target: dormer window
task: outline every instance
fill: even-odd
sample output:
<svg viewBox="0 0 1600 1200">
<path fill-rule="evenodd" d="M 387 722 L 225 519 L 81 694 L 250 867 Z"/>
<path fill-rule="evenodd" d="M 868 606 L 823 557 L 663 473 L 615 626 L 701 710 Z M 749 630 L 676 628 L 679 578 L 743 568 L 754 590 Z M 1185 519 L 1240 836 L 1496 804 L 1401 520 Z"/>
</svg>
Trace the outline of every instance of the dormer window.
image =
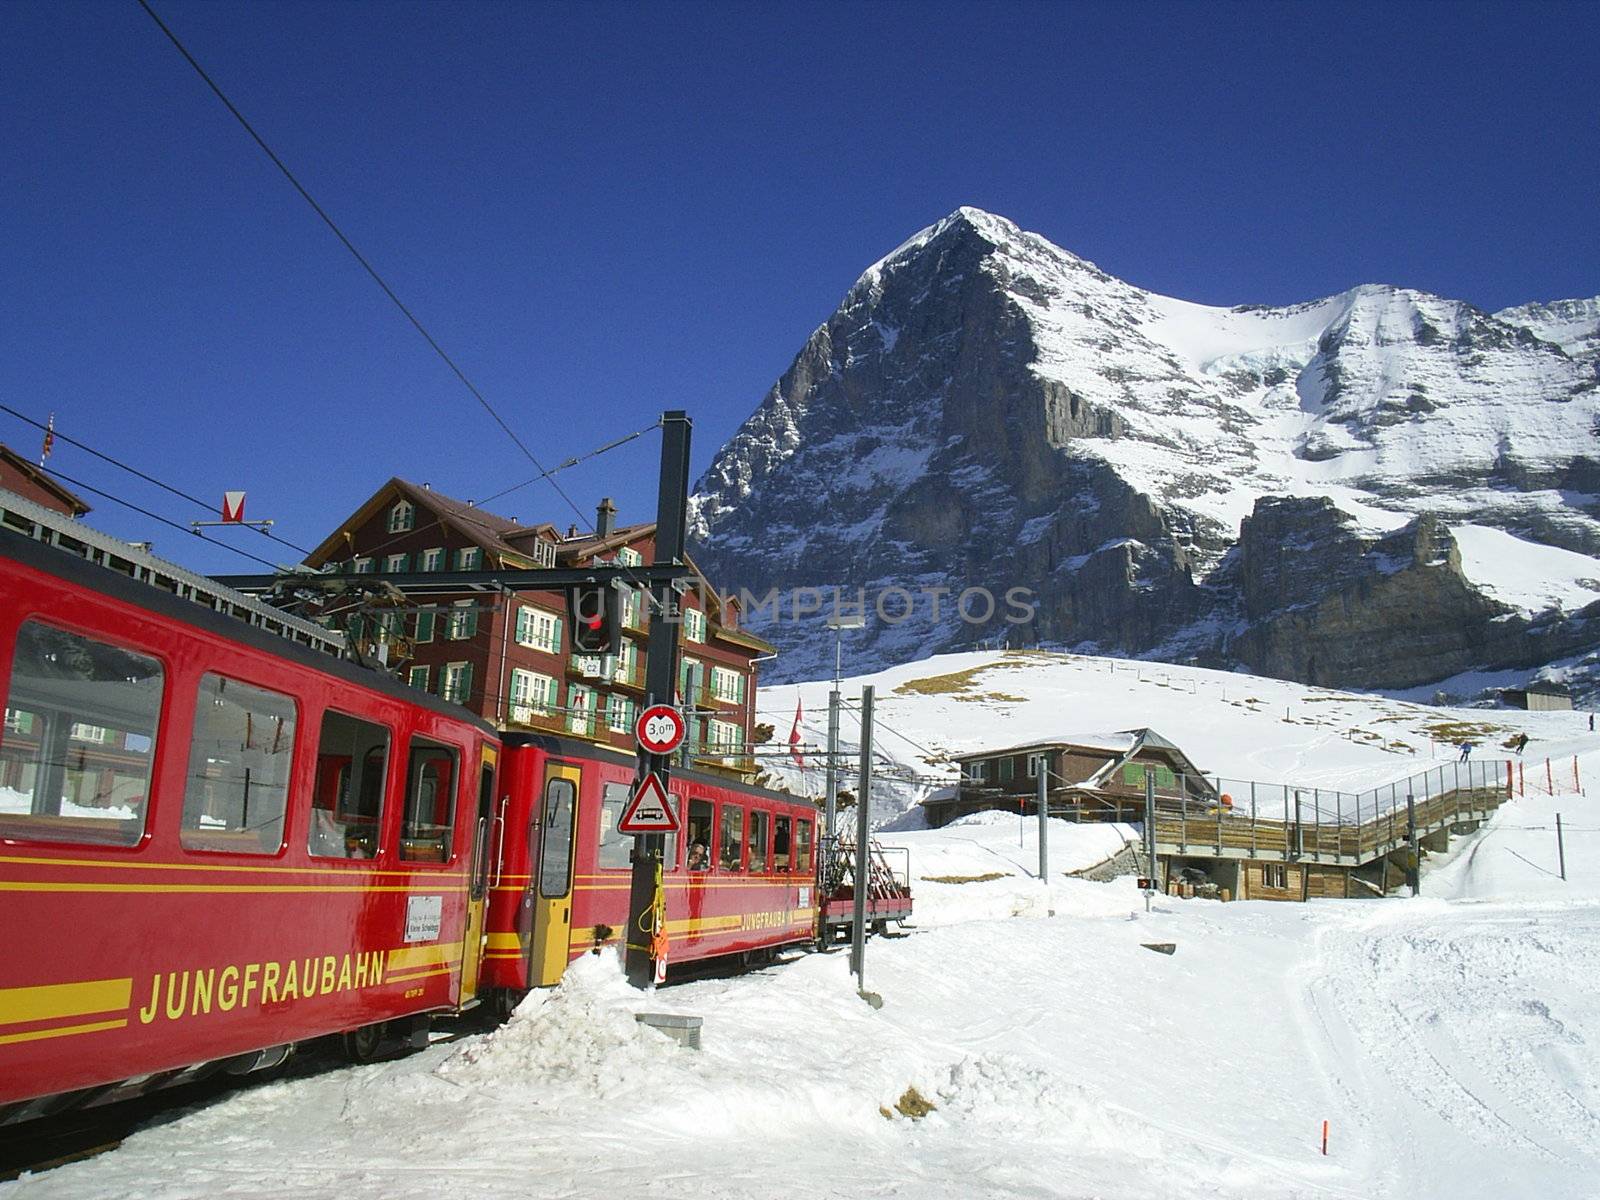
<svg viewBox="0 0 1600 1200">
<path fill-rule="evenodd" d="M 402 499 L 390 508 L 388 514 L 387 529 L 389 533 L 395 533 L 413 530 L 415 522 L 415 506 Z"/>
<path fill-rule="evenodd" d="M 533 557 L 537 567 L 554 568 L 556 560 L 556 548 L 554 543 L 539 537 L 533 544 Z"/>
</svg>

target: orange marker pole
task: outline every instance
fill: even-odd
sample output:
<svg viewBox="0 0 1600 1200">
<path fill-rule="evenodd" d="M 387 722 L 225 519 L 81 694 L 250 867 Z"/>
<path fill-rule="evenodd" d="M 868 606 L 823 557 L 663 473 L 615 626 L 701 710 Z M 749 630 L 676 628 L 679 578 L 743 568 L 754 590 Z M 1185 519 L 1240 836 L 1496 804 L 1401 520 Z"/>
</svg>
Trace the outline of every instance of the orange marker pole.
<svg viewBox="0 0 1600 1200">
<path fill-rule="evenodd" d="M 1325 1119 L 1322 1124 L 1322 1153 L 1325 1157 L 1328 1151 L 1329 1120 Z"/>
</svg>

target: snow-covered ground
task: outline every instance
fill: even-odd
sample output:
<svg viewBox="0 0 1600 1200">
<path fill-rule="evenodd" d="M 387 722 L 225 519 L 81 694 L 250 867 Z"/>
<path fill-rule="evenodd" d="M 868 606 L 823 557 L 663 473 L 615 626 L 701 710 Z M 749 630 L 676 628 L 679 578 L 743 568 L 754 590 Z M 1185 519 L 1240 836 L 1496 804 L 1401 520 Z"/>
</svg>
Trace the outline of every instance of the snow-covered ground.
<svg viewBox="0 0 1600 1200">
<path fill-rule="evenodd" d="M 339 1200 L 649 1196 L 698 1198 L 1243 1197 L 1574 1198 L 1600 1192 L 1600 799 L 1521 797 L 1427 869 L 1420 898 L 1280 904 L 1157 898 L 1150 913 L 1129 878 L 1098 885 L 1064 875 L 1112 854 L 1129 830 L 1051 822 L 1049 885 L 1035 879 L 1037 827 L 997 813 L 938 830 L 892 829 L 884 840 L 911 848 L 918 931 L 870 944 L 865 983 L 884 1003 L 876 1010 L 857 997 L 843 953 L 806 954 L 756 974 L 677 985 L 646 996 L 627 989 L 611 956 L 582 959 L 559 988 L 532 996 L 504 1029 L 388 1063 L 259 1087 L 136 1134 L 114 1153 L 0 1186 L 0 1200 L 257 1197 Z M 1347 772 L 1394 753 L 1342 737 L 1332 727 L 1403 712 L 1392 733 L 1413 739 L 1427 712 L 1354 697 L 1315 706 L 1304 688 L 1283 719 L 1284 684 L 1222 676 L 1232 694 L 1261 700 L 1232 715 L 1233 699 L 1200 705 L 1196 691 L 1100 672 L 1104 702 L 1084 709 L 1099 728 L 1125 720 L 1130 696 L 1175 696 L 1154 726 L 1183 743 L 1209 735 L 1208 761 Z M 1019 742 L 1049 722 L 933 694 L 920 697 L 948 720 L 909 703 L 884 713 L 907 734 L 952 745 L 1000 735 Z M 1600 772 L 1600 742 L 1571 715 L 1465 713 L 1506 721 Z M 703 1016 L 704 1049 L 691 1052 L 634 1023 L 638 1010 Z M 1553 815 L 1565 822 L 1567 881 L 1559 879 Z M 902 1114 L 912 1091 L 936 1107 L 916 1118 Z M 978 691 L 1012 691 L 1004 676 L 976 680 Z M 1142 946 L 1175 942 L 1171 957 Z"/>
<path fill-rule="evenodd" d="M 853 788 L 859 729 L 854 706 L 864 684 L 875 686 L 875 757 L 880 767 L 873 794 L 875 824 L 889 819 L 955 778 L 952 755 L 1046 739 L 1064 739 L 1148 727 L 1177 744 L 1206 774 L 1232 780 L 1357 792 L 1414 776 L 1457 757 L 1459 741 L 1472 740 L 1478 758 L 1509 758 L 1516 735 L 1527 733 L 1526 762 L 1561 759 L 1598 744 L 1588 734 L 1589 713 L 1449 708 L 1207 669 L 1039 651 L 983 651 L 940 656 L 845 680 L 840 689 L 848 706 L 840 725 L 851 775 L 841 786 Z M 828 681 L 764 687 L 759 694 L 758 719 L 774 726 L 774 740 L 763 751 L 762 766 L 793 790 L 819 797 L 825 784 L 819 751 L 826 746 Z M 810 755 L 802 771 L 785 754 L 798 700 L 802 713 L 799 735 Z"/>
</svg>

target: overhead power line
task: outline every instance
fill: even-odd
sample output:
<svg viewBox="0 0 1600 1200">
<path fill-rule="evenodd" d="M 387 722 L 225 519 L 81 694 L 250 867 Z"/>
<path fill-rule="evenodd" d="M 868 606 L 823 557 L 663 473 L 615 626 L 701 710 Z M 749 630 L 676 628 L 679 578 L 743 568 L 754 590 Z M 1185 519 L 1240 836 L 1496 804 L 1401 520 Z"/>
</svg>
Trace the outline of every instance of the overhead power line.
<svg viewBox="0 0 1600 1200">
<path fill-rule="evenodd" d="M 231 551 L 275 571 L 278 565 L 223 541 L 208 536 L 115 495 L 86 483 L 72 478 L 56 470 L 47 467 L 40 469 L 45 473 L 75 488 L 87 491 L 186 534 Z"/>
<path fill-rule="evenodd" d="M 61 431 L 29 417 L 1 402 L 0 410 L 42 431 L 49 429 L 53 436 L 85 452 L 173 495 L 197 505 L 203 510 L 215 514 L 218 506 L 213 502 L 208 502 L 190 494 L 118 459 L 77 440 Z M 263 535 L 304 555 L 310 551 L 263 528 L 251 526 Z M 117 503 L 126 503 L 113 496 L 108 497 Z"/>
<path fill-rule="evenodd" d="M 139 4 L 246 132 L 448 368 L 504 433 L 541 474 L 535 479 L 546 479 L 588 530 L 589 519 L 520 438 L 388 283 L 253 126 L 146 0 L 138 0 Z"/>
</svg>

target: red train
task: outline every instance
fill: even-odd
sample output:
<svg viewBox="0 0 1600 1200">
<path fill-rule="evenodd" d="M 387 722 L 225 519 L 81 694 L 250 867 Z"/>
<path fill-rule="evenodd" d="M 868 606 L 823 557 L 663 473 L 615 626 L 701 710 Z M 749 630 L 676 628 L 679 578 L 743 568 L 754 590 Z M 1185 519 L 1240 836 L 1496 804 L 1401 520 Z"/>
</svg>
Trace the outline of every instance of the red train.
<svg viewBox="0 0 1600 1200">
<path fill-rule="evenodd" d="M 0 527 L 0 885 L 5 915 L 0 963 L 0 1124 L 138 1093 L 221 1069 L 241 1073 L 279 1063 L 298 1042 L 337 1033 L 354 1059 L 371 1058 L 386 1037 L 425 1041 L 427 1017 L 488 998 L 504 1011 L 531 988 L 556 983 L 571 958 L 620 939 L 627 925 L 631 840 L 615 831 L 634 773 L 634 760 L 582 741 L 500 733 L 464 710 L 271 631 L 208 608 L 152 584 L 125 547 L 82 530 L 70 553 Z M 819 911 L 817 811 L 809 802 L 708 774 L 680 770 L 670 781 L 684 832 L 669 840 L 664 881 L 671 963 L 813 943 L 840 919 Z M 902 918 L 910 908 L 906 892 L 876 914 Z"/>
</svg>

